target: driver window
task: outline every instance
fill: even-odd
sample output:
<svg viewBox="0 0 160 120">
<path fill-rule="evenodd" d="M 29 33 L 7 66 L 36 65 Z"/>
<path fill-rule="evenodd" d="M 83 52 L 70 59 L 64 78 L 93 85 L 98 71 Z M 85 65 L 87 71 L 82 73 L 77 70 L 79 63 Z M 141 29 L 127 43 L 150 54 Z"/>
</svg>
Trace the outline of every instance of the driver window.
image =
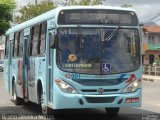
<svg viewBox="0 0 160 120">
<path fill-rule="evenodd" d="M 49 45 L 51 48 L 55 48 L 56 46 L 56 42 L 55 44 L 56 40 L 55 42 L 56 37 L 55 39 L 56 35 L 56 31 L 54 30 L 53 30 L 49 32 Z"/>
</svg>

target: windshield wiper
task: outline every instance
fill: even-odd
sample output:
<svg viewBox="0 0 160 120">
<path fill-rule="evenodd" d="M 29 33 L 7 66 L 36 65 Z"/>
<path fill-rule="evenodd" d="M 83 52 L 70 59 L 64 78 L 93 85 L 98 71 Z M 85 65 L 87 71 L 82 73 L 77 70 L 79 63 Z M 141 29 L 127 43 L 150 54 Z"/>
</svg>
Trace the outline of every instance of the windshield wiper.
<svg viewBox="0 0 160 120">
<path fill-rule="evenodd" d="M 109 42 L 117 32 L 121 27 L 120 24 L 108 37 L 103 41 L 105 41 Z"/>
</svg>

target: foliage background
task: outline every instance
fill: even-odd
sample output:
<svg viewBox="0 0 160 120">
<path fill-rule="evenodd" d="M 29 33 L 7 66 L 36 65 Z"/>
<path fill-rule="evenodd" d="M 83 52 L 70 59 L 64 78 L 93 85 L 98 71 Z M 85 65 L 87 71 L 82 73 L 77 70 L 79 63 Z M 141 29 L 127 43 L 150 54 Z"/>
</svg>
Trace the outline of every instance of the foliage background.
<svg viewBox="0 0 160 120">
<path fill-rule="evenodd" d="M 28 4 L 27 6 L 23 6 L 18 12 L 21 14 L 14 17 L 14 21 L 17 23 L 21 23 L 28 20 L 33 18 L 39 15 L 48 11 L 57 7 L 59 3 L 56 3 L 50 0 L 44 0 L 42 1 L 38 4 Z M 66 6 L 75 5 L 97 5 L 102 4 L 102 0 L 64 0 L 63 4 Z"/>
<path fill-rule="evenodd" d="M 6 30 L 9 29 L 10 25 L 10 23 L 12 20 L 12 15 L 13 9 L 14 9 L 16 5 L 14 1 L 12 0 L 0 0 L 0 36 L 5 34 Z"/>
</svg>

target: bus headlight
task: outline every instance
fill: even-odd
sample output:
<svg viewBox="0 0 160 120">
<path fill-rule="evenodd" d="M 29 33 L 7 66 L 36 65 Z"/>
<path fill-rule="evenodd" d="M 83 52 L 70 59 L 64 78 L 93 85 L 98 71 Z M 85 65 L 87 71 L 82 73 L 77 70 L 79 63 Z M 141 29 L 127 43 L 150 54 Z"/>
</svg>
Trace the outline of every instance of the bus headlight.
<svg viewBox="0 0 160 120">
<path fill-rule="evenodd" d="M 77 94 L 78 93 L 72 86 L 60 79 L 56 79 L 58 80 L 55 80 L 55 82 L 61 90 L 62 92 L 66 93 Z"/>
<path fill-rule="evenodd" d="M 123 93 L 128 93 L 136 91 L 139 87 L 141 83 L 141 81 L 142 80 L 138 79 L 134 81 L 126 87 L 123 91 Z"/>
</svg>

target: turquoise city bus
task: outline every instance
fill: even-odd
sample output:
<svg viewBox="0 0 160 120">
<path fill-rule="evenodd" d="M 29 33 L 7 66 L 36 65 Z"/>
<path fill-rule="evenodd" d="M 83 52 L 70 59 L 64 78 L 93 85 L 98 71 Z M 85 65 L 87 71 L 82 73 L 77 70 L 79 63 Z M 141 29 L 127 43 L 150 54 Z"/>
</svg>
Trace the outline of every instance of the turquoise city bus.
<svg viewBox="0 0 160 120">
<path fill-rule="evenodd" d="M 141 82 L 142 68 L 140 48 L 141 42 L 139 22 L 136 14 L 133 9 L 105 6 L 70 6 L 66 7 L 59 7 L 36 17 L 9 29 L 6 33 L 4 69 L 4 79 L 6 87 L 13 97 L 13 100 L 16 105 L 30 101 L 41 105 L 42 113 L 44 114 L 48 114 L 49 110 L 56 111 L 62 109 L 102 108 L 105 108 L 107 114 L 112 115 L 116 115 L 121 107 L 140 107 L 142 98 L 142 86 Z"/>
</svg>

